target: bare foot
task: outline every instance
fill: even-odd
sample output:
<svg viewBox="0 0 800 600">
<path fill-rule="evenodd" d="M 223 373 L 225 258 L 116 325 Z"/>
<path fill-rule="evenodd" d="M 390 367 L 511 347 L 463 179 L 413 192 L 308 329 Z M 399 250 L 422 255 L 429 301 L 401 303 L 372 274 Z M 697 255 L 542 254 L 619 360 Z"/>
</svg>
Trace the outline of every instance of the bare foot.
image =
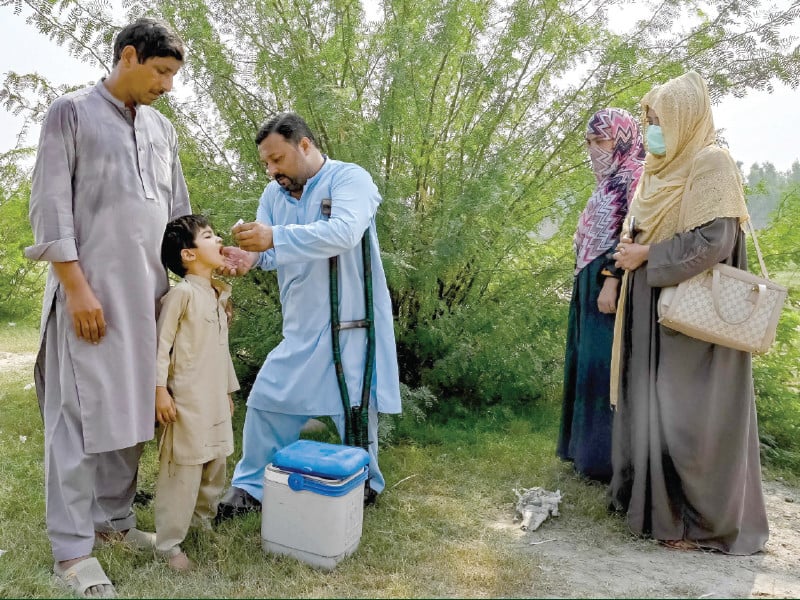
<svg viewBox="0 0 800 600">
<path fill-rule="evenodd" d="M 680 539 L 682 540 L 658 540 L 661 544 L 669 548 L 677 550 L 686 551 L 701 550 L 700 546 L 691 541 Z"/>
<path fill-rule="evenodd" d="M 58 568 L 63 571 L 67 570 L 76 564 L 86 559 L 90 558 L 90 555 L 85 555 L 80 557 L 73 559 L 62 561 L 57 561 Z"/>
<path fill-rule="evenodd" d="M 134 527 L 123 531 L 103 532 L 95 531 L 95 548 L 109 543 L 118 542 L 127 544 L 133 548 L 139 550 L 149 550 L 154 548 L 155 544 L 155 534 L 151 532 L 144 532 Z"/>
<path fill-rule="evenodd" d="M 178 552 L 170 556 L 167 561 L 170 568 L 179 572 L 186 572 L 192 570 L 195 565 L 184 552 L 179 550 Z"/>
</svg>

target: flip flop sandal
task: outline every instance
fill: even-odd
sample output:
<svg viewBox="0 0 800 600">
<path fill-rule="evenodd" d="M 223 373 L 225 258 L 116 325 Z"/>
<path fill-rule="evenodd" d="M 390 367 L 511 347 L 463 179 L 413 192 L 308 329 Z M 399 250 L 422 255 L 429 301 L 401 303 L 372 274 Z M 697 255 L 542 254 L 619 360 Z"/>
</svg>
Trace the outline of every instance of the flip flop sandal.
<svg viewBox="0 0 800 600">
<path fill-rule="evenodd" d="M 116 598 L 117 594 L 113 585 L 106 575 L 101 565 L 95 557 L 90 557 L 79 562 L 67 569 L 61 569 L 56 562 L 53 568 L 54 578 L 59 585 L 67 587 L 78 596 L 84 598 Z M 99 594 L 86 595 L 87 590 L 96 586 L 111 586 L 103 588 L 103 592 Z"/>
</svg>

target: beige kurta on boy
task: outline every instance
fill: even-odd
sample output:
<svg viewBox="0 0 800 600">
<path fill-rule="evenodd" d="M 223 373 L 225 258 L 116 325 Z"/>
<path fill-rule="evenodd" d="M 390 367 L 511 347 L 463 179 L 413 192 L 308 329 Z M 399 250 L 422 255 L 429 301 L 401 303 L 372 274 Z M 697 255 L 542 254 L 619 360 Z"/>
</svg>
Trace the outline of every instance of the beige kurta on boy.
<svg viewBox="0 0 800 600">
<path fill-rule="evenodd" d="M 239 389 L 229 350 L 226 305 L 230 296 L 230 286 L 215 280 L 211 283 L 202 277 L 189 274 L 162 299 L 162 307 L 158 325 L 157 386 L 166 386 L 173 396 L 178 414 L 177 421 L 165 427 L 160 444 L 162 453 L 169 452 L 173 463 L 185 465 L 201 464 L 215 458 L 226 457 L 233 452 L 233 438 L 228 394 Z M 170 429 L 172 433 L 171 447 L 165 448 Z"/>
<path fill-rule="evenodd" d="M 191 519 L 206 520 L 215 514 L 217 499 L 225 482 L 225 458 L 233 452 L 233 440 L 229 394 L 239 389 L 229 350 L 226 305 L 230 296 L 230 286 L 224 283 L 188 273 L 162 300 L 162 307 L 158 322 L 157 385 L 167 387 L 173 397 L 177 413 L 176 421 L 165 426 L 160 441 L 161 471 L 157 485 L 157 549 L 165 553 L 181 542 Z M 193 479 L 195 484 L 184 485 Z"/>
</svg>

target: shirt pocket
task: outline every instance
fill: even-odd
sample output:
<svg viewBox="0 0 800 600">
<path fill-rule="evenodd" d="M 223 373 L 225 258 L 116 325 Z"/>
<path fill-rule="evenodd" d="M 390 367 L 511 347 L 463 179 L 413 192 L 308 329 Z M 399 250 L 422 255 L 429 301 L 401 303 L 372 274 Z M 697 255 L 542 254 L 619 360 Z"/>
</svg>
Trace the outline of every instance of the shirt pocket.
<svg viewBox="0 0 800 600">
<path fill-rule="evenodd" d="M 145 165 L 142 173 L 146 196 L 153 200 L 170 202 L 172 194 L 172 152 L 168 145 L 159 141 L 151 141 L 145 146 Z"/>
</svg>

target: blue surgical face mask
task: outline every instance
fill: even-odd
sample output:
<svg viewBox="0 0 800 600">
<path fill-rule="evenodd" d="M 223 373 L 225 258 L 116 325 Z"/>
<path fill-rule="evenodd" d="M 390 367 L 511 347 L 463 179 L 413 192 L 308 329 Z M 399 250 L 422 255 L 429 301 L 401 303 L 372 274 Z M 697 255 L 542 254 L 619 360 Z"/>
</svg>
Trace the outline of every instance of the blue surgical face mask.
<svg viewBox="0 0 800 600">
<path fill-rule="evenodd" d="M 657 125 L 648 125 L 646 134 L 648 150 L 652 155 L 662 156 L 666 154 L 666 147 L 661 127 Z"/>
</svg>

